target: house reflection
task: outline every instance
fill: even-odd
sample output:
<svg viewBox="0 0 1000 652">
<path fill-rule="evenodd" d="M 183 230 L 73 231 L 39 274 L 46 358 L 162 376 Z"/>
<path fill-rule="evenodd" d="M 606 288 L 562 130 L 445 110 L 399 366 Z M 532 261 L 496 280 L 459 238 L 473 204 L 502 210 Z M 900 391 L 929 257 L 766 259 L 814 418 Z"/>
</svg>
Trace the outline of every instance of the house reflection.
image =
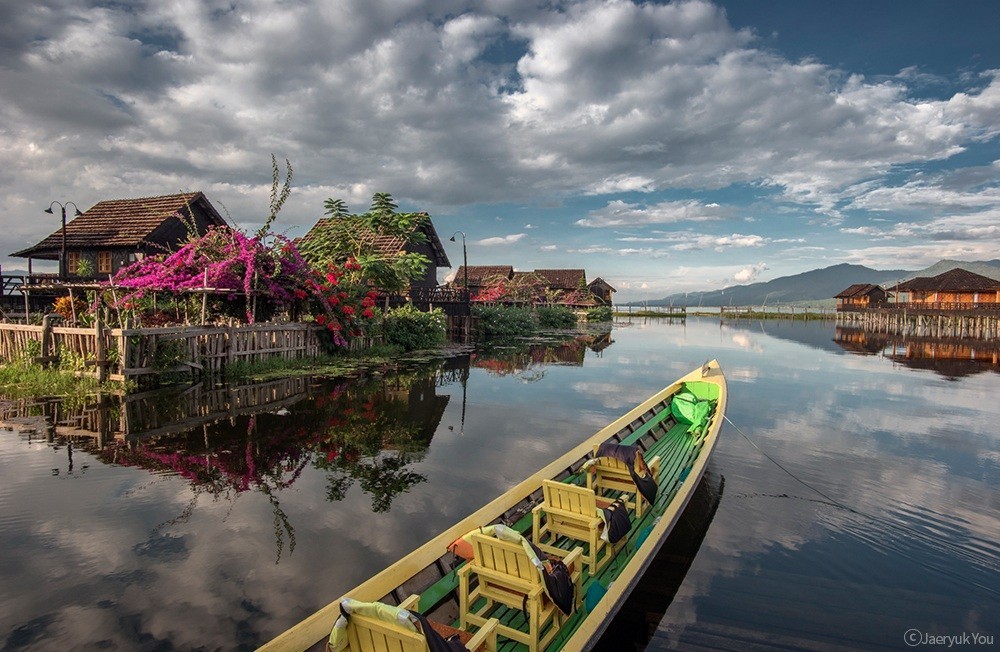
<svg viewBox="0 0 1000 652">
<path fill-rule="evenodd" d="M 1000 371 L 1000 341 L 990 340 L 905 335 L 838 326 L 833 340 L 847 352 L 863 355 L 878 355 L 910 368 L 934 371 L 948 378 L 958 378 L 986 371 Z"/>
<path fill-rule="evenodd" d="M 245 491 L 258 491 L 268 495 L 279 519 L 276 492 L 293 485 L 307 465 L 330 474 L 329 500 L 340 500 L 355 482 L 372 498 L 374 511 L 388 511 L 395 496 L 427 478 L 408 467 L 426 453 L 451 397 L 437 394 L 438 379 L 443 369 L 439 366 L 373 380 L 352 379 L 335 381 L 302 377 L 246 385 L 196 386 L 124 397 L 105 395 L 74 406 L 55 399 L 34 399 L 5 402 L 0 409 L 0 424 L 43 439 L 55 446 L 70 444 L 109 464 L 142 468 L 152 473 L 176 475 L 188 480 L 195 492 L 230 497 Z"/>
<path fill-rule="evenodd" d="M 495 375 L 519 375 L 528 380 L 537 380 L 545 374 L 541 367 L 554 365 L 583 366 L 587 350 L 599 354 L 613 343 L 610 330 L 583 334 L 566 341 L 557 342 L 529 343 L 507 351 L 493 352 L 487 357 L 472 356 L 470 363 L 472 367 L 485 369 Z M 525 376 L 525 372 L 533 371 L 537 371 L 537 375 Z"/>
</svg>

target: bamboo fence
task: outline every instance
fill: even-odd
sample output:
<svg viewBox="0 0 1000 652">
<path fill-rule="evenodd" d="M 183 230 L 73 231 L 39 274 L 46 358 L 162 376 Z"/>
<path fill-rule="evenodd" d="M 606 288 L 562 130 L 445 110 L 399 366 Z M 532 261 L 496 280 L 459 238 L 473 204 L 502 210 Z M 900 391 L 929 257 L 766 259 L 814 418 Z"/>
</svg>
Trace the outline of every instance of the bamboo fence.
<svg viewBox="0 0 1000 652">
<path fill-rule="evenodd" d="M 67 352 L 84 362 L 88 370 L 82 373 L 92 374 L 102 380 L 137 380 L 165 373 L 190 372 L 194 377 L 219 375 L 229 365 L 238 362 L 256 362 L 275 357 L 286 359 L 316 357 L 321 353 L 318 326 L 300 323 L 271 323 L 229 326 L 202 326 L 126 329 L 109 328 L 100 324 L 92 328 L 54 327 L 47 323 L 41 326 L 0 323 L 0 362 L 8 362 L 27 354 L 43 364 L 58 359 L 60 352 Z"/>
</svg>

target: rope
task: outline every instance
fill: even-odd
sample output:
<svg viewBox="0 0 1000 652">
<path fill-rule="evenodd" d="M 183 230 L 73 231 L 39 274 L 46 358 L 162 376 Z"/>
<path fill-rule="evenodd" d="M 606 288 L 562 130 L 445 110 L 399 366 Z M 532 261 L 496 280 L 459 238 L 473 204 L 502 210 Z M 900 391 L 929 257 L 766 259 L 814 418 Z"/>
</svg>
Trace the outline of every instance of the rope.
<svg viewBox="0 0 1000 652">
<path fill-rule="evenodd" d="M 841 503 L 798 477 L 772 457 L 759 446 L 740 428 L 730 420 L 728 416 L 724 415 L 725 421 L 735 428 L 745 439 L 765 457 L 792 478 L 801 484 L 822 497 L 832 505 L 858 515 L 873 517 L 862 513 Z"/>
<path fill-rule="evenodd" d="M 927 534 L 917 529 L 902 523 L 897 523 L 887 519 L 852 508 L 836 500 L 807 482 L 798 477 L 765 451 L 727 416 L 724 416 L 725 421 L 733 427 L 756 449 L 767 459 L 793 479 L 825 499 L 829 505 L 839 508 L 872 521 L 907 533 L 918 539 L 925 540 L 929 538 Z M 969 552 L 956 543 L 940 538 L 933 538 L 935 543 L 951 550 L 975 565 L 975 561 L 968 559 Z M 911 560 L 927 570 L 937 573 L 946 577 L 951 577 L 947 571 L 922 562 L 918 559 L 911 558 Z M 996 589 L 979 583 L 974 583 L 977 587 L 993 595 L 1000 595 Z"/>
</svg>

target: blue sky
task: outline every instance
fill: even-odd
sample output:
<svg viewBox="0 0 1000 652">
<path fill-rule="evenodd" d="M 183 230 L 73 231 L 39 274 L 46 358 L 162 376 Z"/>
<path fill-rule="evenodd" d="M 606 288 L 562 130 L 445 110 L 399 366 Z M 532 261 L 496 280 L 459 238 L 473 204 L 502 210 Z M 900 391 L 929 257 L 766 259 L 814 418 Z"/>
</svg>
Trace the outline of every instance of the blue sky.
<svg viewBox="0 0 1000 652">
<path fill-rule="evenodd" d="M 611 282 L 621 302 L 759 281 L 846 261 L 883 269 L 918 269 L 945 257 L 970 260 L 1000 258 L 1000 38 L 1000 2 L 813 2 L 802 0 L 649 3 L 492 0 L 288 2 L 265 0 L 89 3 L 52 1 L 0 5 L 0 188 L 4 209 L 0 262 L 6 270 L 25 263 L 5 256 L 58 229 L 58 219 L 41 212 L 54 198 L 87 207 L 102 199 L 202 190 L 242 228 L 255 229 L 266 213 L 272 152 L 295 166 L 294 190 L 275 227 L 291 236 L 302 235 L 321 214 L 325 197 L 343 198 L 354 211 L 366 208 L 374 191 L 391 192 L 403 209 L 430 211 L 457 269 L 463 253 L 446 238 L 459 228 L 467 234 L 470 264 L 512 264 L 518 269 L 580 267 Z"/>
</svg>

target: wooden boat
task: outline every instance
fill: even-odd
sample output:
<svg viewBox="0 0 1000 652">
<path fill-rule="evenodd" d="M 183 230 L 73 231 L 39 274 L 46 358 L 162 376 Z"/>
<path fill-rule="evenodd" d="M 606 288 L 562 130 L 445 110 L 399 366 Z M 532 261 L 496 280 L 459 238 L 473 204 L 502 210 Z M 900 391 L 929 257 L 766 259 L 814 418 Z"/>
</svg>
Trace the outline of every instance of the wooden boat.
<svg viewBox="0 0 1000 652">
<path fill-rule="evenodd" d="M 718 363 L 714 360 L 685 375 L 465 519 L 259 648 L 265 651 L 306 650 L 326 640 L 341 613 L 340 604 L 342 598 L 404 606 L 438 622 L 475 630 L 485 627 L 498 630 L 496 641 L 500 650 L 588 650 L 598 640 L 666 539 L 697 487 L 718 438 L 727 402 L 726 382 Z M 481 546 L 494 546 L 474 530 L 501 523 L 531 539 L 538 537 L 540 510 L 544 524 L 552 525 L 544 550 L 565 558 L 573 573 L 577 589 L 575 610 L 568 617 L 555 612 L 544 598 L 528 600 L 535 568 L 517 578 L 518 546 L 503 541 L 484 554 L 509 562 L 510 583 L 494 584 L 499 569 L 479 567 Z M 653 504 L 646 504 L 636 490 L 614 476 L 616 469 L 598 465 L 591 461 L 598 446 L 606 442 L 639 446 L 654 473 L 658 470 L 658 487 Z M 599 555 L 586 533 L 587 485 L 600 495 L 626 500 L 630 504 L 631 526 L 623 541 L 605 546 Z M 682 393 L 708 404 L 709 413 L 700 429 L 690 433 L 691 426 L 675 415 L 671 405 Z M 447 549 L 466 534 L 476 546 L 476 558 L 464 562 Z M 558 500 L 561 493 L 582 497 L 554 508 L 546 500 Z M 520 588 L 524 596 L 502 605 L 503 594 Z M 582 505 L 581 512 L 562 521 L 555 517 Z M 398 649 L 381 642 L 361 649 Z M 572 536 L 574 523 L 583 528 L 578 536 Z M 550 620 L 539 623 L 547 612 Z"/>
</svg>

